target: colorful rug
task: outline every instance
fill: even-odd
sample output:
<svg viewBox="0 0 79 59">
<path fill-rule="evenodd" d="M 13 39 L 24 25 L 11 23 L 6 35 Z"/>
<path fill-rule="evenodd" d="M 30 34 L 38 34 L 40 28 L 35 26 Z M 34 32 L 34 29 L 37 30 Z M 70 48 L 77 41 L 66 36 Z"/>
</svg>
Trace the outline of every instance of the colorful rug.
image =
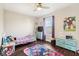
<svg viewBox="0 0 79 59">
<path fill-rule="evenodd" d="M 24 49 L 24 53 L 29 56 L 63 56 L 63 54 L 59 53 L 54 50 L 47 48 L 46 46 L 37 44 L 38 45 L 35 45 L 31 47 L 26 48 Z"/>
</svg>

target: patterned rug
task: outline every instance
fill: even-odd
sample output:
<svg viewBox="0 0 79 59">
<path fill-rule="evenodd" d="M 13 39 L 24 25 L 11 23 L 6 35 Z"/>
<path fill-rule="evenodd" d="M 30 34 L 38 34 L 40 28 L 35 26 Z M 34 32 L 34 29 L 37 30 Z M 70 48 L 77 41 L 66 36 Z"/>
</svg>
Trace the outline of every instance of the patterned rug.
<svg viewBox="0 0 79 59">
<path fill-rule="evenodd" d="M 38 45 L 35 45 L 31 47 L 25 48 L 23 51 L 26 55 L 31 56 L 62 56 L 64 55 L 60 53 L 55 51 L 55 50 L 47 48 L 45 45 L 36 44 Z"/>
</svg>

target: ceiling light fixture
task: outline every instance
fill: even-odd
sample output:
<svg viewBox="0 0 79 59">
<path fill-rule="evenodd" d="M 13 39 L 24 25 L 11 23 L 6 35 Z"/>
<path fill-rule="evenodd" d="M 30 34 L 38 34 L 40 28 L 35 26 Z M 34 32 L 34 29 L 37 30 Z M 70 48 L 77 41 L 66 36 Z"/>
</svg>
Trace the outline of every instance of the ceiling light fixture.
<svg viewBox="0 0 79 59">
<path fill-rule="evenodd" d="M 43 9 L 41 7 L 37 7 L 38 12 L 39 11 Z"/>
<path fill-rule="evenodd" d="M 49 7 L 48 6 L 44 6 L 44 4 L 40 3 L 36 3 L 38 4 L 35 4 L 36 9 L 35 7 L 34 11 L 39 11 L 43 9 L 49 9 Z"/>
</svg>

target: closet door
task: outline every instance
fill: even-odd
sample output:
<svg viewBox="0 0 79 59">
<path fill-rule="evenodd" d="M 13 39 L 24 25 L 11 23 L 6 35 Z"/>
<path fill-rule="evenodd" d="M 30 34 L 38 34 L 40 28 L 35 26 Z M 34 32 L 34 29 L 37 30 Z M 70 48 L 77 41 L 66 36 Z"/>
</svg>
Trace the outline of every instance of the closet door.
<svg viewBox="0 0 79 59">
<path fill-rule="evenodd" d="M 54 37 L 54 18 L 53 17 L 55 16 L 51 17 L 53 16 L 45 18 L 44 19 L 44 32 L 46 36 L 46 41 L 52 42 L 51 41 Z M 53 37 L 53 38 L 52 39 L 52 37 Z"/>
</svg>

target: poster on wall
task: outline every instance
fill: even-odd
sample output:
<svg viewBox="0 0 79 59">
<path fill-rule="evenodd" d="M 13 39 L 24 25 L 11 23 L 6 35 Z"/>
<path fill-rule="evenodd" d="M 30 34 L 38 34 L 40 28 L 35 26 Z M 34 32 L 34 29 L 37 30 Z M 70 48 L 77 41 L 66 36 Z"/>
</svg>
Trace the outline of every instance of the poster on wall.
<svg viewBox="0 0 79 59">
<path fill-rule="evenodd" d="M 77 17 L 74 16 L 72 17 L 66 17 L 64 21 L 64 30 L 67 31 L 76 31 L 76 19 L 75 18 Z"/>
</svg>

